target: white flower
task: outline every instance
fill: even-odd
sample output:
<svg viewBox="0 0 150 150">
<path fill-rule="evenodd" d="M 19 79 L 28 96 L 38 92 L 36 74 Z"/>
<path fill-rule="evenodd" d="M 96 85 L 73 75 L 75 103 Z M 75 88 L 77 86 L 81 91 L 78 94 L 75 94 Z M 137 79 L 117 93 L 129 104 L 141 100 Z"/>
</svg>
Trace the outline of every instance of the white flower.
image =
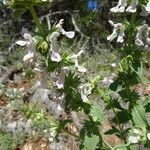
<svg viewBox="0 0 150 150">
<path fill-rule="evenodd" d="M 27 63 L 29 63 L 33 62 L 34 53 L 32 52 L 28 52 L 28 54 L 27 54 L 23 57 L 23 61 Z"/>
<path fill-rule="evenodd" d="M 35 47 L 34 40 L 30 34 L 29 33 L 25 33 L 23 36 L 25 40 L 20 40 L 16 41 L 16 45 L 17 44 L 21 46 L 26 46 L 26 47 L 28 51 L 28 52 L 32 52 L 35 51 Z"/>
<path fill-rule="evenodd" d="M 57 106 L 57 110 L 62 111 L 63 110 L 61 106 L 58 104 Z"/>
<path fill-rule="evenodd" d="M 107 77 L 105 77 L 102 81 L 103 84 L 106 85 L 110 84 L 114 82 L 114 80 Z"/>
<path fill-rule="evenodd" d="M 150 133 L 147 133 L 147 137 L 149 141 L 150 139 Z"/>
<path fill-rule="evenodd" d="M 123 36 L 124 38 L 125 33 L 124 35 L 124 28 L 121 28 L 119 34 L 118 35 L 117 42 L 119 43 L 123 43 L 124 41 Z"/>
<path fill-rule="evenodd" d="M 111 42 L 113 40 L 117 37 L 117 30 L 118 29 L 114 28 L 112 34 L 111 35 L 107 37 L 107 40 Z"/>
<path fill-rule="evenodd" d="M 88 100 L 87 96 L 91 94 L 92 90 L 91 84 L 87 83 L 85 84 L 80 86 L 79 88 L 81 91 L 81 97 L 83 101 L 83 102 L 87 102 Z"/>
<path fill-rule="evenodd" d="M 68 31 L 70 32 L 65 32 L 64 35 L 69 38 L 73 38 L 75 36 L 75 32 L 73 31 Z"/>
<path fill-rule="evenodd" d="M 56 85 L 58 89 L 63 89 L 64 87 L 64 85 L 62 79 L 61 78 L 56 81 Z"/>
<path fill-rule="evenodd" d="M 84 73 L 88 70 L 86 68 L 82 66 L 78 66 L 77 68 L 79 72 Z"/>
<path fill-rule="evenodd" d="M 121 43 L 125 40 L 123 39 L 125 34 L 124 33 L 125 28 L 123 24 L 122 23 L 118 23 L 114 24 L 113 21 L 109 20 L 109 23 L 112 24 L 110 25 L 114 27 L 112 34 L 107 37 L 107 40 L 111 42 L 113 40 L 116 38 L 117 38 L 117 42 Z"/>
<path fill-rule="evenodd" d="M 136 45 L 140 46 L 144 46 L 144 42 L 142 41 L 144 41 L 146 37 L 144 36 L 148 36 L 148 25 L 146 24 L 144 24 L 136 29 L 138 30 L 136 37 L 135 42 Z M 146 34 L 145 35 L 145 33 L 146 33 Z"/>
<path fill-rule="evenodd" d="M 145 10 L 150 14 L 150 0 L 145 7 L 144 5 Z"/>
<path fill-rule="evenodd" d="M 124 12 L 125 10 L 126 5 L 127 7 L 127 0 L 119 0 L 118 5 L 117 6 L 110 9 L 110 11 L 116 13 L 120 12 Z"/>
<path fill-rule="evenodd" d="M 135 13 L 137 9 L 136 7 L 138 4 L 138 0 L 132 0 L 130 4 L 126 10 L 128 12 Z"/>
<path fill-rule="evenodd" d="M 76 54 L 72 54 L 74 55 L 69 56 L 70 59 L 75 62 L 80 55 L 81 57 L 81 55 L 84 51 L 85 50 L 81 50 Z"/>
<path fill-rule="evenodd" d="M 33 60 L 35 48 L 34 40 L 30 34 L 28 33 L 24 33 L 23 37 L 24 37 L 25 40 L 20 40 L 16 41 L 16 45 L 17 44 L 21 46 L 25 46 L 27 48 L 28 52 L 23 58 L 23 61 L 27 63 L 31 63 Z"/>
<path fill-rule="evenodd" d="M 139 136 L 130 136 L 128 140 L 129 140 L 129 142 L 134 144 L 138 143 L 138 142 L 140 138 Z"/>
<path fill-rule="evenodd" d="M 113 83 L 115 81 L 111 79 L 108 79 L 109 84 L 110 83 Z"/>
<path fill-rule="evenodd" d="M 133 129 L 133 133 L 135 133 L 137 135 L 142 135 L 142 132 L 137 129 Z"/>
<path fill-rule="evenodd" d="M 81 54 L 85 51 L 84 50 L 80 50 L 77 54 L 74 54 L 68 57 L 71 61 L 75 63 L 75 66 L 79 72 L 84 73 L 88 70 L 84 67 L 79 65 L 78 61 L 78 57 L 82 55 Z"/>
<path fill-rule="evenodd" d="M 112 63 L 111 66 L 115 68 L 116 67 L 116 63 Z"/>
<path fill-rule="evenodd" d="M 56 62 L 60 62 L 62 59 L 59 53 L 54 51 L 52 51 L 51 58 L 52 61 Z"/>
</svg>

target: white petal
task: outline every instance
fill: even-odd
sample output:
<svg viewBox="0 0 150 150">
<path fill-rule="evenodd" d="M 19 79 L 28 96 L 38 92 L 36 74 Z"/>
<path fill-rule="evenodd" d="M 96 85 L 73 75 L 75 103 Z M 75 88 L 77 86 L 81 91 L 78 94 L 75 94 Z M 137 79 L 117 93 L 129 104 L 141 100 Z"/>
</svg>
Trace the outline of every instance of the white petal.
<svg viewBox="0 0 150 150">
<path fill-rule="evenodd" d="M 114 29 L 112 34 L 107 37 L 107 40 L 111 42 L 113 40 L 117 37 L 117 31 Z"/>
<path fill-rule="evenodd" d="M 77 53 L 77 57 L 81 55 L 84 51 L 85 50 L 81 50 Z"/>
<path fill-rule="evenodd" d="M 28 33 L 26 33 L 23 35 L 24 39 L 28 40 L 32 40 L 32 36 Z"/>
<path fill-rule="evenodd" d="M 61 31 L 62 35 L 66 35 L 67 37 L 66 33 L 67 33 L 62 27 Z"/>
<path fill-rule="evenodd" d="M 138 38 L 135 40 L 135 44 L 139 46 L 144 46 L 144 44 L 142 40 Z"/>
<path fill-rule="evenodd" d="M 123 40 L 124 34 L 124 26 L 122 24 L 120 27 L 120 31 L 118 35 L 117 42 L 121 43 L 124 42 L 124 38 Z"/>
<path fill-rule="evenodd" d="M 59 53 L 54 51 L 52 51 L 51 58 L 52 61 L 56 62 L 60 62 L 62 59 Z"/>
<path fill-rule="evenodd" d="M 138 143 L 139 138 L 136 136 L 130 136 L 128 140 L 129 140 L 129 142 L 134 144 Z"/>
<path fill-rule="evenodd" d="M 16 44 L 20 45 L 21 46 L 25 46 L 27 43 L 27 41 L 19 40 L 15 42 L 17 43 Z"/>
<path fill-rule="evenodd" d="M 81 97 L 83 101 L 83 102 L 87 102 L 89 100 L 86 95 L 85 95 L 81 93 Z"/>
<path fill-rule="evenodd" d="M 73 31 L 69 31 L 71 32 L 65 32 L 65 35 L 69 38 L 73 38 L 75 36 L 75 32 Z"/>
<path fill-rule="evenodd" d="M 147 133 L 147 137 L 149 141 L 150 139 L 150 133 Z"/>
<path fill-rule="evenodd" d="M 108 21 L 111 26 L 114 26 L 114 22 L 110 20 Z"/>
<path fill-rule="evenodd" d="M 145 7 L 145 9 L 149 14 L 150 12 L 150 0 Z"/>
<path fill-rule="evenodd" d="M 138 4 L 138 0 L 132 0 L 131 4 L 129 5 L 131 6 L 127 6 L 129 7 L 125 10 L 128 12 L 135 13 L 137 9 L 136 7 Z"/>
<path fill-rule="evenodd" d="M 117 41 L 119 43 L 123 43 L 124 41 L 123 36 L 118 36 Z"/>
<path fill-rule="evenodd" d="M 86 68 L 82 66 L 78 66 L 78 71 L 82 73 L 84 73 L 88 70 Z"/>
<path fill-rule="evenodd" d="M 59 104 L 57 107 L 57 110 L 62 111 L 63 110 L 61 106 Z"/>
<path fill-rule="evenodd" d="M 56 81 L 56 85 L 58 89 L 63 89 L 64 87 L 64 85 L 61 79 L 60 79 Z"/>
<path fill-rule="evenodd" d="M 116 67 L 116 63 L 112 63 L 111 66 L 115 68 Z"/>
<path fill-rule="evenodd" d="M 34 53 L 30 53 L 26 54 L 23 58 L 23 61 L 26 62 L 32 62 L 33 61 Z"/>
<path fill-rule="evenodd" d="M 124 12 L 125 8 L 127 5 L 127 0 L 119 0 L 118 5 L 117 6 L 110 9 L 110 11 L 115 13 L 120 12 Z"/>
</svg>

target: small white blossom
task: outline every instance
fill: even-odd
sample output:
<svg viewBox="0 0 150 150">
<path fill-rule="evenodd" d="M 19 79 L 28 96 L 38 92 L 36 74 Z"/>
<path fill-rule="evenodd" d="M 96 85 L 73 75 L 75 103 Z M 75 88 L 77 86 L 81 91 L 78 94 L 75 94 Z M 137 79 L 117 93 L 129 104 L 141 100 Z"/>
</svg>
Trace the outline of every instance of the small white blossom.
<svg viewBox="0 0 150 150">
<path fill-rule="evenodd" d="M 57 110 L 62 111 L 63 110 L 61 106 L 58 104 L 57 109 Z"/>
<path fill-rule="evenodd" d="M 136 7 L 138 4 L 138 0 L 132 0 L 130 4 L 126 10 L 128 12 L 135 13 L 137 9 Z"/>
<path fill-rule="evenodd" d="M 116 63 L 112 63 L 111 66 L 115 68 L 116 67 Z"/>
<path fill-rule="evenodd" d="M 56 85 L 58 89 L 63 89 L 64 88 L 64 84 L 62 80 L 63 79 L 59 79 L 56 81 Z"/>
<path fill-rule="evenodd" d="M 28 52 L 23 58 L 23 61 L 27 63 L 29 63 L 33 62 L 34 53 L 35 49 L 35 45 L 34 40 L 30 34 L 28 33 L 24 33 L 23 37 L 24 37 L 25 40 L 20 40 L 16 41 L 16 45 L 17 44 L 21 46 L 25 46 L 27 48 Z"/>
<path fill-rule="evenodd" d="M 34 54 L 33 52 L 28 52 L 28 54 L 27 54 L 23 57 L 23 61 L 27 63 L 29 63 L 33 62 Z"/>
<path fill-rule="evenodd" d="M 124 32 L 125 28 L 123 24 L 122 23 L 118 23 L 114 24 L 110 19 L 109 22 L 111 25 L 112 26 L 114 27 L 112 34 L 107 37 L 107 40 L 111 42 L 113 40 L 116 38 L 117 38 L 117 42 L 120 43 L 124 42 L 124 39 L 123 39 L 125 35 Z"/>
<path fill-rule="evenodd" d="M 149 28 L 147 24 L 144 24 L 136 29 L 138 30 L 136 37 L 135 42 L 136 45 L 140 46 L 144 46 L 146 44 L 144 42 L 147 37 L 148 37 L 149 33 Z"/>
<path fill-rule="evenodd" d="M 91 94 L 92 90 L 91 84 L 87 83 L 82 85 L 78 88 L 81 90 L 81 97 L 83 101 L 83 102 L 87 102 L 88 100 L 87 96 Z"/>
<path fill-rule="evenodd" d="M 138 142 L 140 138 L 139 136 L 130 136 L 128 140 L 129 140 L 129 142 L 134 144 L 138 143 Z"/>
<path fill-rule="evenodd" d="M 86 68 L 82 66 L 79 66 L 77 67 L 79 72 L 84 73 L 88 70 Z"/>
<path fill-rule="evenodd" d="M 81 57 L 81 54 L 85 51 L 83 50 L 80 51 L 76 54 L 74 54 L 70 56 L 69 55 L 69 59 L 70 59 L 75 62 L 78 58 L 80 55 Z"/>
<path fill-rule="evenodd" d="M 70 32 L 65 32 L 65 34 L 64 35 L 69 38 L 71 39 L 72 38 L 75 36 L 75 32 L 73 31 L 68 31 Z"/>
<path fill-rule="evenodd" d="M 114 80 L 108 77 L 105 77 L 102 81 L 102 82 L 104 85 L 108 85 L 114 82 Z"/>
<path fill-rule="evenodd" d="M 52 61 L 56 62 L 60 62 L 62 59 L 59 53 L 54 51 L 52 51 L 51 58 Z"/>
<path fill-rule="evenodd" d="M 110 9 L 110 11 L 116 13 L 120 12 L 124 12 L 125 10 L 126 5 L 127 7 L 127 0 L 119 0 L 118 5 L 117 6 Z"/>
<path fill-rule="evenodd" d="M 34 38 L 32 38 L 32 36 L 28 33 L 24 33 L 24 35 L 23 36 L 25 40 L 20 40 L 16 41 L 16 45 L 17 44 L 21 46 L 26 46 L 26 47 L 28 51 L 28 52 L 32 52 L 35 51 L 35 47 Z"/>
<path fill-rule="evenodd" d="M 145 7 L 144 5 L 145 10 L 150 14 L 150 0 Z"/>
<path fill-rule="evenodd" d="M 150 139 L 150 133 L 147 133 L 147 137 L 149 141 Z"/>
</svg>

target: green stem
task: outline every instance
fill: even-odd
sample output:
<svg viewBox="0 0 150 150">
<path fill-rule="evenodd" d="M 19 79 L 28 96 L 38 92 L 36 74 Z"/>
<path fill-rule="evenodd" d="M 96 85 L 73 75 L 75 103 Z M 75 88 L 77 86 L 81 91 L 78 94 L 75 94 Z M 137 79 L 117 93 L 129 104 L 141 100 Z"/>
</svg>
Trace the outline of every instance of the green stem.
<svg viewBox="0 0 150 150">
<path fill-rule="evenodd" d="M 133 36 L 133 32 L 131 30 L 128 37 L 128 44 L 131 45 L 132 44 Z M 136 20 L 137 12 L 133 14 L 132 13 L 130 24 L 133 25 L 134 25 L 134 23 Z"/>
<path fill-rule="evenodd" d="M 35 23 L 38 28 L 39 32 L 43 35 L 44 35 L 44 32 L 41 24 L 37 15 L 33 6 L 31 5 L 28 6 L 28 7 L 32 16 Z"/>
<path fill-rule="evenodd" d="M 114 107 L 111 106 L 113 112 L 114 112 L 116 120 L 120 130 L 122 136 L 122 131 L 123 127 L 121 127 L 121 125 L 117 116 L 117 113 Z"/>
</svg>

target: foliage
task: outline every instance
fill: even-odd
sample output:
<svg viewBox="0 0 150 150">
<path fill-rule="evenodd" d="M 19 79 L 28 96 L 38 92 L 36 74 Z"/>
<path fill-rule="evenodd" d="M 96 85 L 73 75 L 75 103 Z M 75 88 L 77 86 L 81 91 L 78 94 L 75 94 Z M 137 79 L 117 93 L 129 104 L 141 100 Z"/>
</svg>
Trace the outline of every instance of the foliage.
<svg viewBox="0 0 150 150">
<path fill-rule="evenodd" d="M 66 132 L 68 134 L 73 136 L 81 142 L 80 149 L 85 150 L 105 149 L 112 150 L 128 150 L 136 149 L 136 144 L 140 143 L 148 147 L 150 138 L 149 134 L 149 124 L 146 115 L 149 104 L 141 103 L 141 98 L 144 102 L 147 100 L 138 94 L 134 87 L 141 82 L 141 79 L 139 73 L 143 65 L 143 58 L 141 50 L 135 43 L 134 38 L 135 34 L 139 29 L 137 27 L 143 19 L 139 18 L 138 11 L 132 14 L 123 13 L 122 15 L 127 16 L 127 19 L 121 21 L 124 23 L 114 23 L 110 20 L 109 22 L 114 28 L 110 41 L 117 38 L 117 42 L 121 45 L 117 49 L 120 56 L 120 59 L 116 68 L 117 75 L 113 75 L 101 81 L 101 77 L 97 76 L 91 80 L 85 77 L 85 72 L 88 70 L 82 66 L 84 65 L 79 65 L 78 58 L 83 52 L 82 50 L 75 54 L 52 51 L 50 57 L 48 50 L 52 48 L 53 44 L 57 44 L 57 37 L 54 38 L 56 43 L 49 43 L 49 39 L 53 33 L 60 34 L 53 30 L 49 36 L 45 33 L 33 6 L 41 5 L 44 2 L 39 0 L 33 1 L 16 0 L 14 1 L 4 1 L 6 5 L 15 10 L 17 14 L 23 13 L 28 8 L 39 31 L 32 37 L 29 33 L 23 37 L 28 40 L 28 44 L 24 44 L 28 50 L 33 50 L 28 48 L 34 44 L 36 49 L 40 54 L 48 73 L 52 74 L 53 72 L 56 77 L 57 81 L 52 81 L 56 89 L 55 92 L 56 96 L 55 99 L 60 99 L 64 104 L 64 109 L 68 116 L 73 111 L 84 114 L 85 117 L 82 121 L 82 126 L 79 133 L 74 133 L 67 128 L 73 122 L 72 119 L 68 119 L 57 120 L 50 117 L 44 109 L 34 104 L 23 105 L 20 110 L 25 117 L 32 120 L 32 128 L 39 131 L 42 135 L 46 132 L 46 137 L 53 140 L 62 132 Z M 79 24 L 83 23 L 85 28 L 90 31 L 90 35 L 91 37 L 99 25 L 94 23 L 94 19 L 99 17 L 93 12 L 79 20 Z M 109 110 L 112 114 L 111 121 L 116 125 L 111 124 L 111 129 L 109 129 L 104 133 L 101 131 L 104 121 L 108 119 L 105 113 Z M 106 134 L 115 135 L 121 140 L 120 145 L 115 145 L 113 146 L 104 139 Z M 6 95 L 11 99 L 20 99 L 22 98 L 19 92 L 15 89 L 6 90 Z M 104 109 L 92 98 L 100 97 L 104 104 Z M 123 12 L 119 9 L 125 7 L 119 5 L 110 11 L 112 12 Z M 33 71 L 29 69 L 26 74 L 27 76 L 31 77 Z M 139 5 L 147 4 L 147 1 L 143 0 L 139 1 Z M 32 65 L 33 60 L 31 56 L 27 65 Z M 13 148 L 12 142 L 10 140 L 6 146 L 10 146 Z M 1 137 L 5 139 L 8 139 L 7 135 Z M 143 39 L 135 39 L 139 41 Z M 107 82 L 107 86 L 103 85 Z M 103 81 L 103 84 L 99 83 Z M 128 127 L 125 127 L 127 123 Z"/>
</svg>

